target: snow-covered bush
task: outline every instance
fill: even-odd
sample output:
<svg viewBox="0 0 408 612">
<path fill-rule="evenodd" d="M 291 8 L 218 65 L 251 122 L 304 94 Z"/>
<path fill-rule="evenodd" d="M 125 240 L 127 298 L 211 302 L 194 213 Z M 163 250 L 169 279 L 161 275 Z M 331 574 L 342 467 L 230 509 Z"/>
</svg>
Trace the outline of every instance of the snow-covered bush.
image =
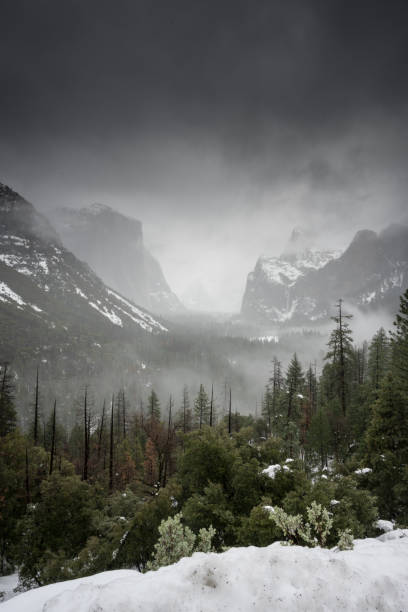
<svg viewBox="0 0 408 612">
<path fill-rule="evenodd" d="M 325 547 L 333 525 L 333 519 L 327 509 L 313 501 L 310 506 L 306 509 L 307 519 L 306 523 L 301 515 L 293 515 L 287 514 L 281 507 L 274 507 L 274 511 L 270 513 L 270 518 L 281 530 L 285 538 L 287 544 L 305 545 L 311 547 L 319 546 Z M 341 551 L 352 548 L 353 537 L 351 530 L 347 529 L 339 533 L 340 539 L 338 545 Z"/>
<path fill-rule="evenodd" d="M 350 529 L 346 529 L 346 530 L 338 532 L 339 538 L 338 545 L 337 545 L 340 551 L 348 550 L 352 550 L 354 547 L 353 538 L 353 534 L 352 534 Z"/>
<path fill-rule="evenodd" d="M 195 552 L 211 552 L 211 546 L 215 531 L 211 525 L 208 529 L 204 528 L 200 529 L 198 537 L 189 528 L 182 525 L 181 521 L 182 517 L 182 513 L 181 513 L 162 521 L 159 528 L 160 537 L 158 541 L 155 545 L 155 550 L 153 558 L 147 565 L 147 570 L 155 570 L 168 565 L 175 563 L 184 557 L 189 557 Z"/>
</svg>

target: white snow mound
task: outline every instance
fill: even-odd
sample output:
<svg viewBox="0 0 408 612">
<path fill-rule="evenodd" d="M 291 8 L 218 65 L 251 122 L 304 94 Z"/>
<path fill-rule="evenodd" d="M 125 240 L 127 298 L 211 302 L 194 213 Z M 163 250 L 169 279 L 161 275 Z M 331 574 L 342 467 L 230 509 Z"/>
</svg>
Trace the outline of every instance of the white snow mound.
<svg viewBox="0 0 408 612">
<path fill-rule="evenodd" d="M 408 530 L 394 530 L 393 539 L 389 538 L 357 540 L 353 551 L 339 551 L 315 548 L 281 546 L 278 542 L 264 548 L 234 548 L 222 554 L 197 553 L 171 566 L 143 574 L 130 570 L 106 572 L 90 577 L 47 586 L 23 594 L 2 604 L 1 612 L 147 612 L 212 612 L 229 611 L 233 612 L 298 611 L 318 612 L 339 610 L 356 611 L 408 611 Z"/>
</svg>

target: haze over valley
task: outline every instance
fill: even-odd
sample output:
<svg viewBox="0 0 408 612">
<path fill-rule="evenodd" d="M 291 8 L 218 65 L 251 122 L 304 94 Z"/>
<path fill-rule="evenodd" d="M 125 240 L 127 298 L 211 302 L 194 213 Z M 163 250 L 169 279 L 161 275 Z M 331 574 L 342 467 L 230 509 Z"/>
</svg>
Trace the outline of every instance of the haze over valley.
<svg viewBox="0 0 408 612">
<path fill-rule="evenodd" d="M 138 612 L 312 610 L 402 610 L 408 599 L 408 91 L 408 3 L 403 0 L 252 0 L 154 0 L 2 0 L 0 10 L 0 606 L 6 612 Z"/>
</svg>

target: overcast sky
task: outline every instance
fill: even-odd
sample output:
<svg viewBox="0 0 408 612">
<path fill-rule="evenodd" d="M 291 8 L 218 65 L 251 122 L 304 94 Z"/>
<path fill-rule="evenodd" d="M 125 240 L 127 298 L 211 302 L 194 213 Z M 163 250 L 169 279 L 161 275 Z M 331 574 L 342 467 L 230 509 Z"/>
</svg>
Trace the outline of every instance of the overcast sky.
<svg viewBox="0 0 408 612">
<path fill-rule="evenodd" d="M 228 0 L 2 0 L 0 8 L 0 178 L 42 209 L 60 205 L 83 206 L 98 200 L 143 221 L 146 244 L 160 261 L 170 285 L 183 299 L 201 292 L 203 307 L 230 311 L 239 308 L 246 277 L 260 254 L 279 254 L 294 224 L 315 232 L 317 243 L 341 248 L 361 227 L 379 229 L 388 223 L 407 221 L 408 153 L 408 1 L 310 0 L 287 1 Z"/>
</svg>

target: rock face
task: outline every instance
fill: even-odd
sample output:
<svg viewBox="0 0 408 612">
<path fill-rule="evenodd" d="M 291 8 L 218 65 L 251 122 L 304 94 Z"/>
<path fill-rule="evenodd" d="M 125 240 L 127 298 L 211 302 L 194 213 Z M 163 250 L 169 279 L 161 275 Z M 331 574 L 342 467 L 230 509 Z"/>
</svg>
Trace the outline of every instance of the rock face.
<svg viewBox="0 0 408 612">
<path fill-rule="evenodd" d="M 248 277 L 242 305 L 242 314 L 245 319 L 255 321 L 259 323 L 301 325 L 316 324 L 327 319 L 338 299 L 343 298 L 348 305 L 364 311 L 370 311 L 382 308 L 393 314 L 398 310 L 399 297 L 408 286 L 408 227 L 393 225 L 379 234 L 368 230 L 359 231 L 343 254 L 331 251 L 318 251 L 302 246 L 300 251 L 296 248 L 299 243 L 297 234 L 293 234 L 288 247 L 280 257 L 261 257 Z"/>
<path fill-rule="evenodd" d="M 139 305 L 159 314 L 167 314 L 180 311 L 183 307 L 178 299 L 168 286 L 159 263 L 144 246 L 142 226 L 141 222 L 127 217 L 104 205 L 95 204 L 89 207 L 78 210 L 64 208 L 53 212 L 51 217 L 65 245 L 78 257 L 90 265 L 107 285 L 118 291 Z"/>
<path fill-rule="evenodd" d="M 91 269 L 63 246 L 56 232 L 46 218 L 39 214 L 32 205 L 10 188 L 0 183 L 0 327 L 2 356 L 13 360 L 19 352 L 35 345 L 74 346 L 77 340 L 88 338 L 94 343 L 119 342 L 121 338 L 138 337 L 146 333 L 164 333 L 167 329 L 149 314 L 136 306 L 117 292 L 107 287 Z"/>
</svg>

